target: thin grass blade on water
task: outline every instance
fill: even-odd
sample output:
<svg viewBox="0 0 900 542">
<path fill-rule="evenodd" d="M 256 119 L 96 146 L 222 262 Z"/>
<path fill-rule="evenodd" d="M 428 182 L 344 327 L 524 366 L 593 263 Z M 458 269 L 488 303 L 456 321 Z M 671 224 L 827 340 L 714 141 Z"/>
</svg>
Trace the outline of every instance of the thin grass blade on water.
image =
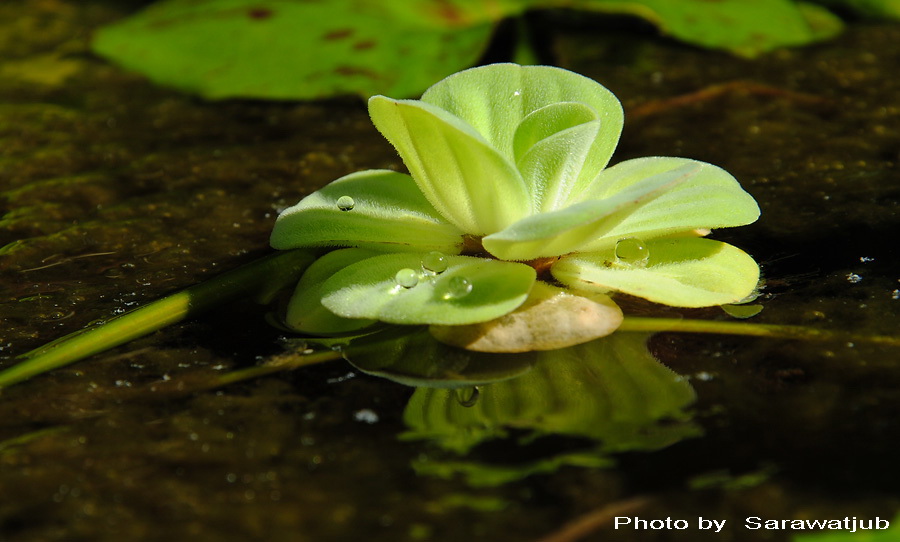
<svg viewBox="0 0 900 542">
<path fill-rule="evenodd" d="M 294 250 L 270 255 L 112 319 L 103 324 L 73 333 L 20 356 L 20 362 L 0 372 L 0 389 L 52 370 L 65 366 L 197 315 L 211 308 L 238 298 L 254 295 L 267 302 L 277 290 L 298 280 L 300 275 L 315 259 L 316 251 Z"/>
</svg>

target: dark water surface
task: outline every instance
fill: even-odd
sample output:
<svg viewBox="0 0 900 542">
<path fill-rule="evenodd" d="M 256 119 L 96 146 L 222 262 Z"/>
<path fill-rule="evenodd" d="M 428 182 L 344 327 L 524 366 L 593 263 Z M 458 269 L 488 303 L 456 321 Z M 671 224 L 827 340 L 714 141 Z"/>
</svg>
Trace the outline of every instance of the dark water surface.
<svg viewBox="0 0 900 542">
<path fill-rule="evenodd" d="M 647 363 L 608 363 L 590 374 L 540 375 L 544 365 L 525 376 L 549 388 L 544 396 L 491 388 L 468 410 L 458 405 L 470 397 L 433 397 L 335 362 L 196 393 L 191 387 L 227 370 L 254 365 L 281 351 L 280 332 L 264 323 L 265 309 L 239 304 L 6 390 L 0 398 L 0 540 L 251 540 L 540 540 L 582 516 L 601 518 L 610 505 L 623 516 L 690 521 L 689 531 L 613 529 L 608 521 L 587 529 L 586 540 L 790 540 L 790 532 L 746 530 L 743 518 L 893 518 L 899 506 L 900 349 L 857 342 L 810 343 L 784 340 L 662 334 L 650 340 L 651 351 L 676 374 Z M 362 101 L 353 98 L 313 103 L 204 102 L 153 86 L 87 54 L 89 30 L 120 15 L 106 3 L 31 0 L 0 5 L 0 366 L 10 366 L 14 355 L 261 256 L 277 211 L 344 173 L 367 168 L 403 168 L 394 152 L 369 123 Z M 744 60 L 645 36 L 594 35 L 587 28 L 551 27 L 550 42 L 560 65 L 600 80 L 626 105 L 626 129 L 614 161 L 645 155 L 685 156 L 718 164 L 734 174 L 761 204 L 763 218 L 752 226 L 714 234 L 754 254 L 767 278 L 760 321 L 896 336 L 900 311 L 900 169 L 899 26 L 858 23 L 833 42 Z M 415 429 L 427 401 L 443 401 L 429 431 Z M 700 517 L 729 521 L 717 536 L 694 529 Z M 507 411 L 487 413 L 491 401 L 506 392 L 517 405 Z M 722 318 L 711 309 L 690 316 Z"/>
</svg>

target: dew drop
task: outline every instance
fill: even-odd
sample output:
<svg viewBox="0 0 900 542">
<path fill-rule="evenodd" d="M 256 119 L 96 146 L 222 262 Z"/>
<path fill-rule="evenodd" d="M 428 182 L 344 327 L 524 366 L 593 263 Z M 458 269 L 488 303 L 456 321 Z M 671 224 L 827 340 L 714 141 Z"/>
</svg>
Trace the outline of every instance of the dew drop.
<svg viewBox="0 0 900 542">
<path fill-rule="evenodd" d="M 633 237 L 619 240 L 616 244 L 615 249 L 615 254 L 617 262 L 631 266 L 638 267 L 645 267 L 649 259 L 649 250 L 642 240 Z"/>
<path fill-rule="evenodd" d="M 404 288 L 412 288 L 418 284 L 418 274 L 413 269 L 407 268 L 403 268 L 396 273 L 394 278 L 396 283 Z"/>
<path fill-rule="evenodd" d="M 353 209 L 355 205 L 355 201 L 352 197 L 344 195 L 338 198 L 336 204 L 338 208 L 342 211 L 349 211 Z"/>
<path fill-rule="evenodd" d="M 480 386 L 474 386 L 470 388 L 458 388 L 454 390 L 454 394 L 457 401 L 462 407 L 472 407 L 476 405 L 480 396 Z"/>
<path fill-rule="evenodd" d="M 443 253 L 436 251 L 432 251 L 425 255 L 422 260 L 422 266 L 425 270 L 430 271 L 436 274 L 439 274 L 446 270 L 448 266 L 447 258 Z"/>
<path fill-rule="evenodd" d="M 472 290 L 473 286 L 470 280 L 461 276 L 455 276 L 450 279 L 447 284 L 446 290 L 443 296 L 444 299 L 459 299 L 469 294 Z"/>
</svg>

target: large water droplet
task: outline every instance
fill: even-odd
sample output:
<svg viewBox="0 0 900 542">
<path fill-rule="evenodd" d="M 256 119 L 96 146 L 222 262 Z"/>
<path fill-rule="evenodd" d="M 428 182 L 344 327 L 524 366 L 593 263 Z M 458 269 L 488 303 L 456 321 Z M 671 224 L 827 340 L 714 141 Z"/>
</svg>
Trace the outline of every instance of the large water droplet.
<svg viewBox="0 0 900 542">
<path fill-rule="evenodd" d="M 395 280 L 397 284 L 404 288 L 411 288 L 417 285 L 419 280 L 418 275 L 413 269 L 407 268 L 402 268 L 395 275 Z"/>
<path fill-rule="evenodd" d="M 437 251 L 433 251 L 426 254 L 425 255 L 422 260 L 422 265 L 425 270 L 430 271 L 436 274 L 440 274 L 447 269 L 448 265 L 447 257 L 442 253 Z"/>
<path fill-rule="evenodd" d="M 336 204 L 338 208 L 342 211 L 349 211 L 353 209 L 355 205 L 355 201 L 352 197 L 344 195 L 338 198 Z"/>
<path fill-rule="evenodd" d="M 443 296 L 444 299 L 459 299 L 469 294 L 472 290 L 473 286 L 470 280 L 461 276 L 454 276 L 448 281 L 446 290 Z"/>
<path fill-rule="evenodd" d="M 615 249 L 615 254 L 617 262 L 623 264 L 636 267 L 645 267 L 649 259 L 649 250 L 643 241 L 637 238 L 632 237 L 619 240 L 616 244 Z"/>
</svg>

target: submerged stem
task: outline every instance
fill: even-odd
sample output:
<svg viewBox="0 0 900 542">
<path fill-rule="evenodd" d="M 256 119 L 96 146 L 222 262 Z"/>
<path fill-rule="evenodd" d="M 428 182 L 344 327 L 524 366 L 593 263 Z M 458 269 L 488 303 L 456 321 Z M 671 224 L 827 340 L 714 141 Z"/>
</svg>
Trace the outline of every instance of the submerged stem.
<svg viewBox="0 0 900 542">
<path fill-rule="evenodd" d="M 268 298 L 274 286 L 282 287 L 298 280 L 300 275 L 316 256 L 313 251 L 293 250 L 270 255 L 124 314 L 95 327 L 73 333 L 20 356 L 21 362 L 0 372 L 0 389 L 109 349 L 197 315 L 204 311 L 240 297 L 259 295 Z"/>
<path fill-rule="evenodd" d="M 626 317 L 618 330 L 623 331 L 708 333 L 822 341 L 853 341 L 900 346 L 900 337 L 880 335 L 865 335 L 793 325 L 759 324 L 744 322 L 682 319 L 674 318 Z"/>
</svg>

